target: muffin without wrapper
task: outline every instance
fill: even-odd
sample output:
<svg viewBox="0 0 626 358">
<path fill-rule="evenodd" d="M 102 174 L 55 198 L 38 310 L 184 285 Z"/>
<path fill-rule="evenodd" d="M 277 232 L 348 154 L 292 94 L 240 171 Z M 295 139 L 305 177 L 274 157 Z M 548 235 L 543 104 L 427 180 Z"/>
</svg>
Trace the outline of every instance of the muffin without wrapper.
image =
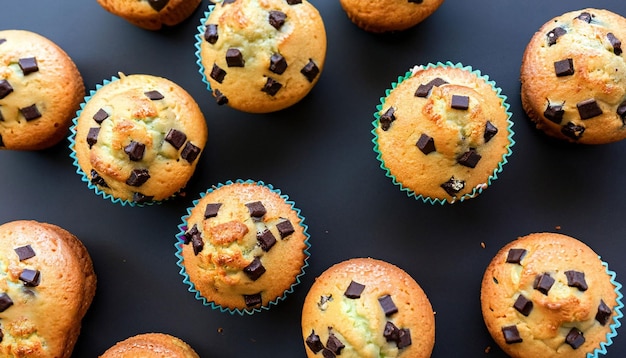
<svg viewBox="0 0 626 358">
<path fill-rule="evenodd" d="M 128 338 L 117 343 L 105 351 L 99 358 L 133 358 L 137 357 L 146 358 L 199 358 L 199 355 L 187 343 L 180 339 L 171 335 L 162 333 L 143 333 Z"/>
<path fill-rule="evenodd" d="M 191 16 L 194 11 L 200 4 L 202 0 L 135 0 L 131 1 L 125 0 L 97 0 L 100 5 L 107 11 L 126 20 L 132 24 L 147 30 L 158 30 L 165 26 L 174 26 Z"/>
<path fill-rule="evenodd" d="M 443 0 L 340 0 L 341 5 L 350 20 L 359 27 L 367 31 L 374 33 L 379 33 L 406 30 L 418 24 L 434 13 L 443 3 Z"/>
</svg>

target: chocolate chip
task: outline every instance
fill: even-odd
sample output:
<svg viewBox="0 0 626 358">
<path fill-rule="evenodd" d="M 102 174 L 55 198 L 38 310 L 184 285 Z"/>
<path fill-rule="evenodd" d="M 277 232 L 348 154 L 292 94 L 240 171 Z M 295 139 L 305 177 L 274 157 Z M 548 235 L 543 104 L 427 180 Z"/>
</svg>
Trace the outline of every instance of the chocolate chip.
<svg viewBox="0 0 626 358">
<path fill-rule="evenodd" d="M 580 330 L 575 327 L 573 327 L 569 332 L 566 337 L 565 342 L 570 345 L 573 349 L 576 349 L 580 347 L 585 341 L 583 334 Z"/>
<path fill-rule="evenodd" d="M 218 105 L 224 105 L 228 103 L 228 99 L 222 92 L 217 89 L 215 89 L 213 93 L 214 96 Z"/>
<path fill-rule="evenodd" d="M 36 254 L 30 245 L 26 245 L 24 246 L 18 247 L 14 249 L 14 250 L 18 256 L 19 261 L 23 261 L 32 257 L 36 256 Z"/>
<path fill-rule="evenodd" d="M 333 352 L 334 354 L 339 355 L 341 354 L 341 350 L 346 346 L 332 333 L 330 333 L 328 339 L 326 343 L 326 348 Z"/>
<path fill-rule="evenodd" d="M 186 144 L 181 152 L 181 157 L 186 160 L 190 163 L 193 163 L 200 153 L 201 149 L 190 142 L 186 142 L 188 143 Z"/>
<path fill-rule="evenodd" d="M 436 78 L 432 80 L 425 84 L 420 84 L 414 95 L 417 97 L 427 97 L 434 86 L 435 87 L 436 87 L 449 83 L 444 80 L 440 78 Z"/>
<path fill-rule="evenodd" d="M 168 4 L 169 0 L 148 0 L 149 3 L 152 8 L 157 11 L 157 12 L 161 10 Z"/>
<path fill-rule="evenodd" d="M 6 42 L 6 39 L 2 38 L 0 40 L 0 45 Z"/>
<path fill-rule="evenodd" d="M 576 18 L 578 19 L 588 23 L 590 23 L 592 19 L 592 17 L 594 16 L 587 12 L 583 12 Z"/>
<path fill-rule="evenodd" d="M 380 304 L 383 311 L 387 317 L 393 314 L 398 312 L 398 309 L 393 300 L 391 296 L 388 294 L 378 298 L 378 300 Z"/>
<path fill-rule="evenodd" d="M 561 104 L 554 104 L 548 103 L 548 107 L 547 105 L 545 112 L 544 110 L 544 116 L 549 120 L 557 124 L 560 124 L 562 120 L 565 110 L 564 112 L 563 105 Z"/>
<path fill-rule="evenodd" d="M 390 127 L 392 123 L 396 119 L 395 114 L 395 109 L 391 106 L 385 113 L 381 115 L 379 121 L 381 125 L 381 129 L 383 129 L 383 131 L 387 131 Z"/>
<path fill-rule="evenodd" d="M 108 187 L 108 185 L 102 177 L 97 173 L 95 169 L 93 169 L 90 171 L 91 179 L 92 180 L 90 180 L 92 184 L 103 187 Z"/>
<path fill-rule="evenodd" d="M 328 349 L 324 348 L 322 351 L 322 357 L 325 358 L 335 358 L 336 356 L 333 352 Z"/>
<path fill-rule="evenodd" d="M 408 0 L 409 3 L 422 4 L 423 2 L 423 0 Z"/>
<path fill-rule="evenodd" d="M 616 36 L 612 33 L 608 33 L 607 36 L 607 38 L 613 47 L 613 50 L 614 54 L 619 56 L 622 52 L 621 45 L 621 41 L 615 37 Z"/>
<path fill-rule="evenodd" d="M 98 127 L 93 127 L 89 129 L 87 136 L 86 141 L 90 149 L 95 143 L 96 145 L 97 141 L 99 134 L 100 128 Z"/>
<path fill-rule="evenodd" d="M 579 271 L 569 270 L 570 271 L 565 271 L 565 275 L 567 279 L 568 283 L 568 286 L 577 288 L 581 291 L 585 291 L 589 288 L 588 287 L 586 282 L 584 273 Z"/>
<path fill-rule="evenodd" d="M 452 176 L 449 180 L 442 184 L 441 183 L 441 187 L 451 196 L 454 196 L 465 187 L 465 182 L 461 180 L 457 179 Z"/>
<path fill-rule="evenodd" d="M 324 295 L 320 296 L 320 298 L 319 302 L 317 302 L 318 309 L 325 312 L 328 307 L 328 302 L 331 302 L 333 299 L 332 294 L 328 294 L 330 295 Z"/>
<path fill-rule="evenodd" d="M 399 329 L 392 322 L 388 321 L 387 321 L 384 328 L 383 335 L 385 338 L 387 342 L 397 342 L 399 339 Z"/>
<path fill-rule="evenodd" d="M 13 92 L 13 89 L 9 82 L 6 80 L 0 80 L 0 99 L 2 99 L 12 92 Z"/>
<path fill-rule="evenodd" d="M 574 68 L 573 59 L 569 58 L 567 59 L 566 59 L 554 62 L 554 67 L 556 76 L 559 77 L 573 75 L 575 71 Z"/>
<path fill-rule="evenodd" d="M 434 140 L 435 139 L 425 134 L 421 134 L 421 135 L 417 142 L 416 141 L 416 146 L 426 155 L 432 152 L 436 151 Z"/>
<path fill-rule="evenodd" d="M 267 252 L 273 247 L 276 242 L 276 238 L 274 236 L 271 231 L 266 229 L 267 230 L 265 230 L 261 232 L 257 232 L 257 242 L 258 240 L 260 246 L 263 251 Z"/>
<path fill-rule="evenodd" d="M 265 267 L 263 266 L 259 257 L 255 257 L 251 263 L 243 269 L 244 273 L 253 281 L 255 281 L 263 275 L 266 271 Z"/>
<path fill-rule="evenodd" d="M 485 126 L 484 135 L 483 135 L 485 143 L 489 142 L 498 132 L 498 128 L 491 122 L 487 121 Z"/>
<path fill-rule="evenodd" d="M 524 249 L 520 249 L 514 248 L 509 250 L 507 256 L 506 261 L 507 263 L 511 263 L 520 264 L 522 259 L 526 255 L 527 251 Z"/>
<path fill-rule="evenodd" d="M 20 108 L 20 111 L 26 120 L 29 121 L 36 119 L 41 117 L 42 115 L 35 104 L 32 104 L 31 106 Z"/>
<path fill-rule="evenodd" d="M 207 24 L 206 27 L 204 35 L 205 40 L 211 44 L 215 44 L 217 41 L 219 37 L 218 32 L 218 25 L 216 24 Z"/>
<path fill-rule="evenodd" d="M 270 77 L 268 77 L 266 82 L 263 88 L 262 87 L 262 91 L 267 93 L 272 96 L 273 96 L 282 88 L 282 84 Z"/>
<path fill-rule="evenodd" d="M 250 215 L 254 218 L 259 218 L 263 217 L 266 213 L 267 212 L 265 207 L 264 206 L 261 201 L 256 201 L 254 202 L 250 202 L 245 204 L 249 211 Z"/>
<path fill-rule="evenodd" d="M 156 90 L 151 90 L 153 91 L 148 91 L 143 93 L 151 100 L 160 100 L 164 98 L 164 97 L 160 92 Z"/>
<path fill-rule="evenodd" d="M 283 239 L 288 236 L 295 232 L 295 230 L 292 224 L 288 219 L 284 219 L 284 220 L 276 224 L 276 227 L 279 232 L 281 239 Z"/>
<path fill-rule="evenodd" d="M 146 182 L 150 177 L 148 169 L 142 168 L 138 169 L 136 169 L 132 170 L 130 175 L 126 182 L 127 185 L 136 187 L 140 186 Z"/>
<path fill-rule="evenodd" d="M 153 196 L 149 196 L 139 192 L 135 192 L 134 194 L 133 192 L 133 201 L 137 203 L 141 204 L 149 202 L 153 200 Z"/>
<path fill-rule="evenodd" d="M 317 77 L 320 72 L 319 68 L 318 67 L 312 59 L 309 59 L 309 62 L 302 68 L 300 72 L 305 76 L 310 83 L 312 83 L 316 77 Z"/>
<path fill-rule="evenodd" d="M 453 95 L 451 101 L 451 107 L 454 109 L 467 110 L 469 107 L 469 97 L 467 96 Z"/>
<path fill-rule="evenodd" d="M 19 277 L 19 279 L 23 282 L 25 286 L 31 287 L 35 287 L 39 285 L 40 281 L 40 272 L 37 270 L 28 269 L 24 269 L 21 273 Z"/>
<path fill-rule="evenodd" d="M 537 276 L 534 282 L 533 287 L 533 288 L 537 290 L 545 295 L 548 295 L 548 293 L 555 281 L 548 273 L 544 273 L 542 274 Z"/>
<path fill-rule="evenodd" d="M 478 154 L 475 148 L 470 148 L 470 149 L 459 157 L 457 158 L 457 162 L 462 165 L 471 168 L 475 168 L 478 163 L 482 157 L 480 154 Z"/>
<path fill-rule="evenodd" d="M 533 308 L 533 303 L 524 296 L 520 294 L 516 300 L 513 307 L 518 311 L 525 316 L 529 315 Z"/>
<path fill-rule="evenodd" d="M 311 334 L 307 337 L 305 341 L 310 350 L 314 353 L 317 353 L 321 351 L 324 347 L 321 341 L 319 336 L 312 330 Z"/>
<path fill-rule="evenodd" d="M 245 60 L 244 62 L 243 56 L 240 50 L 236 48 L 229 48 L 226 52 L 225 58 L 227 63 L 228 68 L 229 67 L 244 67 L 244 66 Z"/>
<path fill-rule="evenodd" d="M 508 326 L 502 327 L 502 332 L 506 343 L 509 344 L 518 343 L 522 342 L 522 339 L 516 326 L 512 325 L 513 326 Z"/>
<path fill-rule="evenodd" d="M 199 236 L 200 234 L 196 224 L 194 224 L 192 228 L 187 231 L 183 234 L 183 244 L 187 245 L 188 244 L 191 242 L 194 236 Z"/>
<path fill-rule="evenodd" d="M 193 249 L 194 253 L 195 257 L 196 256 L 203 250 L 204 246 L 204 242 L 201 234 L 198 230 L 194 224 L 195 230 L 196 228 L 195 232 L 192 232 L 189 239 Z"/>
<path fill-rule="evenodd" d="M 100 124 L 106 119 L 110 116 L 109 115 L 105 110 L 101 108 L 94 114 L 93 119 L 99 124 Z"/>
<path fill-rule="evenodd" d="M 622 120 L 623 124 L 626 124 L 626 101 L 623 101 L 618 107 L 616 111 L 616 112 L 620 117 Z"/>
<path fill-rule="evenodd" d="M 268 20 L 271 26 L 272 26 L 278 30 L 284 25 L 286 18 L 286 14 L 280 11 L 274 10 L 270 11 L 269 12 L 269 16 Z"/>
<path fill-rule="evenodd" d="M 302 2 L 302 0 L 286 0 L 286 2 L 290 5 L 294 5 L 303 3 Z"/>
<path fill-rule="evenodd" d="M 603 326 L 607 324 L 612 314 L 611 310 L 605 302 L 601 299 L 595 319 Z"/>
<path fill-rule="evenodd" d="M 583 120 L 595 117 L 601 115 L 602 111 L 595 99 L 587 99 L 576 104 L 580 116 Z"/>
<path fill-rule="evenodd" d="M 186 134 L 181 131 L 177 130 L 178 129 L 171 128 L 166 135 L 164 139 L 169 143 L 176 149 L 180 149 L 185 142 L 186 142 L 187 138 Z"/>
<path fill-rule="evenodd" d="M 220 208 L 221 208 L 222 204 L 220 203 L 210 203 L 206 205 L 206 206 L 204 215 L 205 219 L 211 218 L 217 216 Z"/>
<path fill-rule="evenodd" d="M 143 157 L 145 150 L 145 145 L 141 143 L 135 141 L 131 141 L 124 149 L 124 152 L 128 155 L 130 160 L 133 161 L 140 161 Z"/>
<path fill-rule="evenodd" d="M 572 122 L 568 122 L 568 123 L 564 125 L 561 129 L 561 133 L 566 136 L 572 139 L 577 140 L 582 137 L 583 134 L 585 130 L 585 127 L 578 125 L 577 125 Z"/>
<path fill-rule="evenodd" d="M 398 340 L 396 341 L 398 350 L 399 349 L 403 349 L 412 344 L 412 341 L 410 331 L 408 328 L 404 328 L 399 330 L 398 335 Z"/>
<path fill-rule="evenodd" d="M 277 53 L 274 53 L 270 58 L 270 63 L 269 70 L 277 74 L 283 74 L 286 69 L 287 69 L 288 65 L 285 58 L 281 55 Z"/>
<path fill-rule="evenodd" d="M 7 293 L 0 293 L 0 312 L 4 312 L 7 309 L 12 305 L 13 305 L 13 302 Z"/>
<path fill-rule="evenodd" d="M 211 71 L 210 76 L 212 78 L 219 83 L 222 83 L 227 73 L 227 72 L 222 69 L 216 64 L 214 64 Z"/>
<path fill-rule="evenodd" d="M 18 63 L 22 71 L 25 76 L 31 73 L 39 71 L 38 65 L 35 57 L 31 57 L 27 58 L 22 58 L 18 60 Z"/>
<path fill-rule="evenodd" d="M 560 27 L 556 27 L 547 34 L 548 41 L 548 45 L 551 46 L 557 43 L 557 39 L 562 36 L 566 34 L 567 32 L 564 28 Z"/>
<path fill-rule="evenodd" d="M 258 294 L 247 295 L 243 295 L 245 304 L 247 307 L 251 307 L 259 305 L 262 303 L 262 298 L 260 293 L 256 293 Z"/>
<path fill-rule="evenodd" d="M 351 280 L 351 281 L 348 287 L 344 293 L 345 296 L 349 298 L 354 299 L 360 298 L 361 293 L 362 293 L 366 286 L 356 282 Z"/>
</svg>

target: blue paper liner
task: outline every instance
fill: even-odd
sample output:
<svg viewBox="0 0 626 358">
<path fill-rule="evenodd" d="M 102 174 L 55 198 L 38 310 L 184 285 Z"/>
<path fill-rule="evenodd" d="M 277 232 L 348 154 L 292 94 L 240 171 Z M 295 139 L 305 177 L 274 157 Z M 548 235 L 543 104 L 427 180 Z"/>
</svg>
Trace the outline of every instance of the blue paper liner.
<svg viewBox="0 0 626 358">
<path fill-rule="evenodd" d="M 371 122 L 374 128 L 370 131 L 374 136 L 372 140 L 374 146 L 373 150 L 377 154 L 377 158 L 380 163 L 380 168 L 384 170 L 386 176 L 392 180 L 393 184 L 399 186 L 401 191 L 405 192 L 409 196 L 426 203 L 435 204 L 441 204 L 459 202 L 476 197 L 494 181 L 498 178 L 498 174 L 502 172 L 504 164 L 508 163 L 508 158 L 512 153 L 512 148 L 515 143 L 513 137 L 514 133 L 513 129 L 512 114 L 509 110 L 511 106 L 506 102 L 507 97 L 501 93 L 501 88 L 497 87 L 495 82 L 489 79 L 488 75 L 483 75 L 479 70 L 475 70 L 470 66 L 465 66 L 460 63 L 453 63 L 449 61 L 445 63 L 439 62 L 435 64 L 430 63 L 424 66 L 415 66 L 425 69 L 440 67 L 448 67 L 457 68 L 471 72 L 491 86 L 496 93 L 496 95 L 502 99 L 502 104 L 508 116 L 507 120 L 508 126 L 507 125 L 509 144 L 507 147 L 507 152 L 503 155 L 502 159 L 489 177 L 485 185 L 475 187 L 472 192 L 466 194 L 459 197 L 454 200 L 434 198 L 415 193 L 415 191 L 405 186 L 400 182 L 396 178 L 385 165 L 378 144 L 378 135 L 376 132 L 378 127 L 380 116 L 379 112 L 381 111 L 385 103 L 386 97 L 402 82 L 412 76 L 414 72 L 413 68 L 406 72 L 403 76 L 399 76 L 396 82 L 392 83 L 390 88 L 385 91 L 385 96 L 380 98 L 380 104 L 376 105 L 375 119 Z"/>
<path fill-rule="evenodd" d="M 624 306 L 622 301 L 623 295 L 621 292 L 622 285 L 616 281 L 616 272 L 609 270 L 607 262 L 602 261 L 602 264 L 605 268 L 606 272 L 610 277 L 610 281 L 615 287 L 615 291 L 617 295 L 616 300 L 616 306 L 613 311 L 617 314 L 613 315 L 612 322 L 613 322 L 610 326 L 611 330 L 608 334 L 607 332 L 606 341 L 600 342 L 600 347 L 596 348 L 594 351 L 587 354 L 587 358 L 596 358 L 602 355 L 607 355 L 607 348 L 613 344 L 613 338 L 617 336 L 617 330 L 621 325 L 620 321 L 623 316 L 622 310 Z"/>
<path fill-rule="evenodd" d="M 305 218 L 301 214 L 300 209 L 296 208 L 294 202 L 289 200 L 288 196 L 281 193 L 279 189 L 274 188 L 271 184 L 267 184 L 262 181 L 246 180 L 237 179 L 234 182 L 229 180 L 224 183 L 220 183 L 210 188 L 206 191 L 200 194 L 200 198 L 193 201 L 191 206 L 187 208 L 187 214 L 181 217 L 182 223 L 178 225 L 179 232 L 176 236 L 176 241 L 175 245 L 176 250 L 175 255 L 178 258 L 177 265 L 180 269 L 179 273 L 183 276 L 183 283 L 189 286 L 188 291 L 194 294 L 195 298 L 200 301 L 204 305 L 221 312 L 226 312 L 232 314 L 249 315 L 269 309 L 286 298 L 288 294 L 292 293 L 297 285 L 301 283 L 300 279 L 305 273 L 305 269 L 309 266 L 308 261 L 310 254 L 309 250 L 311 246 L 309 242 L 310 236 L 307 232 L 308 227 L 304 222 Z M 212 301 L 207 300 L 195 287 L 194 283 L 190 280 L 183 263 L 182 249 L 184 244 L 184 235 L 187 230 L 187 220 L 191 214 L 191 212 L 201 199 L 211 192 L 223 186 L 234 184 L 234 183 L 245 184 L 252 184 L 266 187 L 280 196 L 296 212 L 305 236 L 305 248 L 304 250 L 305 258 L 299 274 L 295 276 L 295 280 L 291 285 L 282 295 L 269 302 L 267 306 L 248 308 L 243 309 L 237 308 L 233 309 L 224 307 Z"/>
<path fill-rule="evenodd" d="M 205 73 L 205 69 L 202 63 L 201 49 L 201 45 L 204 40 L 204 34 L 206 30 L 206 23 L 210 14 L 214 10 L 215 5 L 209 3 L 208 9 L 204 14 L 197 29 L 198 31 L 195 36 L 196 40 L 195 45 L 196 50 L 195 53 L 197 59 L 196 64 L 198 65 L 199 71 L 201 75 L 202 81 L 206 86 L 208 91 L 212 93 L 211 86 L 207 78 Z"/>
</svg>

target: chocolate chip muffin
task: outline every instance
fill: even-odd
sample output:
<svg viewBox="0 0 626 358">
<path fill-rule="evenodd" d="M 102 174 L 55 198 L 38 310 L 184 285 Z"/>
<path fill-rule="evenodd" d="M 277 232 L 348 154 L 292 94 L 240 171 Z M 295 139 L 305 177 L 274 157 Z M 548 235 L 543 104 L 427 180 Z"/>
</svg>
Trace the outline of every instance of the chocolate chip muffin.
<svg viewBox="0 0 626 358">
<path fill-rule="evenodd" d="M 422 289 L 408 273 L 396 266 L 380 260 L 369 258 L 354 258 L 339 263 L 329 268 L 317 278 L 306 296 L 302 312 L 302 331 L 307 357 L 333 357 L 337 356 L 349 358 L 402 357 L 413 358 L 430 357 L 434 345 L 435 335 L 435 318 L 430 302 Z"/>
<path fill-rule="evenodd" d="M 157 202 L 171 197 L 184 187 L 193 174 L 207 139 L 207 125 L 199 106 L 185 90 L 168 79 L 149 75 L 122 75 L 97 87 L 85 101 L 72 129 L 72 156 L 84 181 L 100 195 L 123 204 L 143 204 Z"/>
<path fill-rule="evenodd" d="M 185 342 L 178 338 L 168 334 L 160 333 L 145 333 L 133 336 L 117 343 L 102 354 L 99 358 L 133 358 L 137 357 L 146 358 L 199 358 L 199 355 Z"/>
<path fill-rule="evenodd" d="M 277 111 L 288 107 L 298 102 L 308 94 L 318 81 L 324 65 L 326 52 L 326 34 L 322 19 L 316 8 L 305 0 L 225 0 L 210 7 L 206 17 L 199 28 L 200 32 L 197 36 L 197 55 L 201 73 L 218 104 L 226 104 L 235 109 L 252 113 L 264 113 Z"/>
<path fill-rule="evenodd" d="M 23 30 L 2 30 L 0 34 L 0 149 L 29 150 L 39 150 L 51 147 L 67 137 L 68 128 L 85 94 L 85 89 L 81 75 L 71 58 L 57 45 L 50 40 L 36 33 Z"/>
<path fill-rule="evenodd" d="M 270 185 L 259 182 L 238 180 L 211 188 L 198 199 L 183 218 L 177 244 L 178 265 L 182 268 L 181 272 L 190 288 L 203 303 L 224 312 L 243 314 L 252 314 L 277 303 L 298 284 L 308 260 L 308 235 L 300 212 L 288 198 Z"/>
<path fill-rule="evenodd" d="M 132 1 L 124 0 L 97 0 L 100 5 L 107 11 L 126 20 L 132 24 L 147 30 L 158 30 L 165 26 L 175 26 L 192 15 L 194 11 L 200 4 L 202 0 L 136 0 Z"/>
<path fill-rule="evenodd" d="M 49 357 L 70 358 L 81 329 L 81 322 L 93 299 L 96 287 L 96 278 L 91 259 L 84 245 L 72 234 L 56 225 L 26 220 L 17 220 L 0 225 L 0 357 Z"/>
<path fill-rule="evenodd" d="M 442 4 L 444 0 L 340 0 L 341 5 L 350 20 L 355 24 L 364 30 L 374 33 L 379 33 L 406 30 L 418 24 L 434 13 Z"/>
<path fill-rule="evenodd" d="M 620 285 L 614 281 L 614 275 L 594 251 L 582 242 L 566 235 L 551 233 L 535 233 L 517 239 L 503 247 L 495 256 L 487 268 L 482 281 L 481 297 L 482 313 L 487 327 L 497 344 L 511 357 L 588 357 L 606 349 L 615 335 L 622 309 Z"/>
<path fill-rule="evenodd" d="M 521 67 L 521 97 L 523 108 L 538 129 L 553 137 L 570 142 L 588 144 L 602 144 L 619 141 L 626 138 L 626 63 L 622 48 L 622 41 L 626 40 L 626 19 L 619 15 L 606 10 L 589 8 L 581 10 L 569 12 L 549 20 L 533 35 L 525 50 Z"/>
<path fill-rule="evenodd" d="M 387 175 L 409 195 L 431 203 L 451 203 L 475 197 L 490 185 L 505 164 L 514 144 L 512 126 L 508 105 L 493 81 L 468 66 L 438 63 L 414 67 L 387 91 L 375 113 L 374 128 L 374 149 Z"/>
</svg>

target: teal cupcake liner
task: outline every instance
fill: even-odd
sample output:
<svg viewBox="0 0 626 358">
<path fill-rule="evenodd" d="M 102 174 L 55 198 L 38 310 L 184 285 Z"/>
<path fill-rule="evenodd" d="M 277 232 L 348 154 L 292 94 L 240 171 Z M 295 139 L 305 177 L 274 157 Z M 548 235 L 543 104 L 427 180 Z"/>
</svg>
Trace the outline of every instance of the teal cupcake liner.
<svg viewBox="0 0 626 358">
<path fill-rule="evenodd" d="M 504 164 L 508 163 L 508 157 L 513 153 L 511 148 L 515 145 L 513 127 L 512 114 L 510 111 L 510 106 L 506 101 L 508 97 L 502 94 L 501 88 L 497 87 L 495 81 L 489 79 L 487 75 L 482 74 L 479 70 L 475 70 L 470 66 L 465 66 L 460 63 L 453 63 L 449 61 L 444 63 L 438 62 L 435 64 L 430 63 L 424 66 L 415 66 L 405 73 L 404 76 L 399 76 L 396 82 L 392 83 L 390 88 L 385 91 L 385 96 L 380 98 L 380 104 L 376 105 L 376 110 L 372 124 L 373 128 L 371 132 L 373 136 L 372 142 L 374 145 L 373 150 L 377 154 L 377 158 L 380 163 L 380 167 L 385 172 L 385 176 L 391 179 L 394 185 L 399 186 L 401 191 L 405 192 L 407 196 L 412 197 L 425 203 L 436 204 L 440 204 L 460 202 L 477 196 L 495 180 L 498 178 L 498 174 L 502 172 Z M 387 96 L 401 83 L 405 80 L 413 76 L 416 69 L 428 69 L 437 67 L 450 67 L 462 69 L 471 72 L 488 84 L 492 86 L 498 97 L 502 98 L 502 103 L 508 116 L 507 121 L 508 138 L 510 143 L 507 147 L 507 152 L 503 155 L 502 159 L 489 177 L 486 184 L 474 188 L 471 192 L 464 195 L 453 200 L 434 198 L 415 193 L 412 189 L 406 187 L 400 182 L 396 178 L 386 166 L 382 157 L 378 144 L 378 135 L 376 131 L 378 127 L 380 118 L 380 112 L 384 106 Z"/>
<path fill-rule="evenodd" d="M 611 330 L 606 337 L 606 341 L 600 343 L 600 347 L 596 348 L 594 351 L 587 354 L 587 358 L 597 358 L 602 355 L 606 355 L 608 347 L 612 345 L 613 341 L 613 338 L 617 336 L 617 330 L 621 325 L 620 321 L 623 316 L 622 310 L 624 306 L 622 301 L 623 295 L 621 292 L 622 285 L 616 281 L 616 272 L 609 270 L 607 262 L 602 261 L 602 264 L 605 268 L 607 274 L 611 277 L 610 281 L 615 287 L 615 291 L 617 295 L 616 302 L 616 306 L 614 309 L 616 314 L 613 316 L 612 321 L 613 322 L 610 326 Z"/>
<path fill-rule="evenodd" d="M 196 61 L 202 81 L 206 86 L 207 90 L 212 94 L 212 89 L 210 83 L 207 78 L 205 73 L 205 69 L 202 63 L 201 49 L 201 45 L 204 40 L 204 34 L 206 30 L 206 23 L 209 17 L 215 6 L 215 5 L 209 3 L 208 9 L 204 14 L 200 21 L 200 25 L 197 28 L 197 32 L 195 36 L 196 41 L 195 44 L 196 52 L 195 50 Z"/>
<path fill-rule="evenodd" d="M 187 208 L 187 214 L 181 217 L 181 224 L 178 225 L 179 232 L 176 236 L 176 241 L 175 245 L 176 250 L 175 255 L 178 258 L 177 265 L 180 269 L 179 273 L 183 276 L 183 283 L 188 286 L 188 291 L 194 294 L 195 298 L 204 305 L 221 312 L 226 312 L 232 315 L 237 314 L 241 316 L 245 315 L 249 315 L 269 309 L 283 300 L 294 291 L 295 287 L 300 284 L 301 278 L 305 273 L 306 268 L 309 266 L 308 260 L 310 256 L 309 250 L 311 246 L 309 241 L 310 237 L 307 231 L 308 227 L 304 222 L 305 218 L 301 214 L 300 209 L 296 208 L 294 202 L 290 200 L 288 196 L 281 193 L 279 189 L 274 188 L 271 184 L 267 184 L 262 181 L 246 180 L 237 179 L 234 182 L 230 180 L 213 186 L 206 191 L 201 193 L 199 198 L 193 201 L 191 206 Z M 188 231 L 187 220 L 191 214 L 192 209 L 197 205 L 199 201 L 209 193 L 223 186 L 234 184 L 234 183 L 247 184 L 253 184 L 266 187 L 280 196 L 297 214 L 300 220 L 300 224 L 303 228 L 303 232 L 305 236 L 305 259 L 299 274 L 295 278 L 295 280 L 288 289 L 284 291 L 283 295 L 271 301 L 265 306 L 241 309 L 232 309 L 224 307 L 203 297 L 195 287 L 194 283 L 190 280 L 183 263 L 184 259 L 182 253 L 185 232 Z"/>
</svg>

